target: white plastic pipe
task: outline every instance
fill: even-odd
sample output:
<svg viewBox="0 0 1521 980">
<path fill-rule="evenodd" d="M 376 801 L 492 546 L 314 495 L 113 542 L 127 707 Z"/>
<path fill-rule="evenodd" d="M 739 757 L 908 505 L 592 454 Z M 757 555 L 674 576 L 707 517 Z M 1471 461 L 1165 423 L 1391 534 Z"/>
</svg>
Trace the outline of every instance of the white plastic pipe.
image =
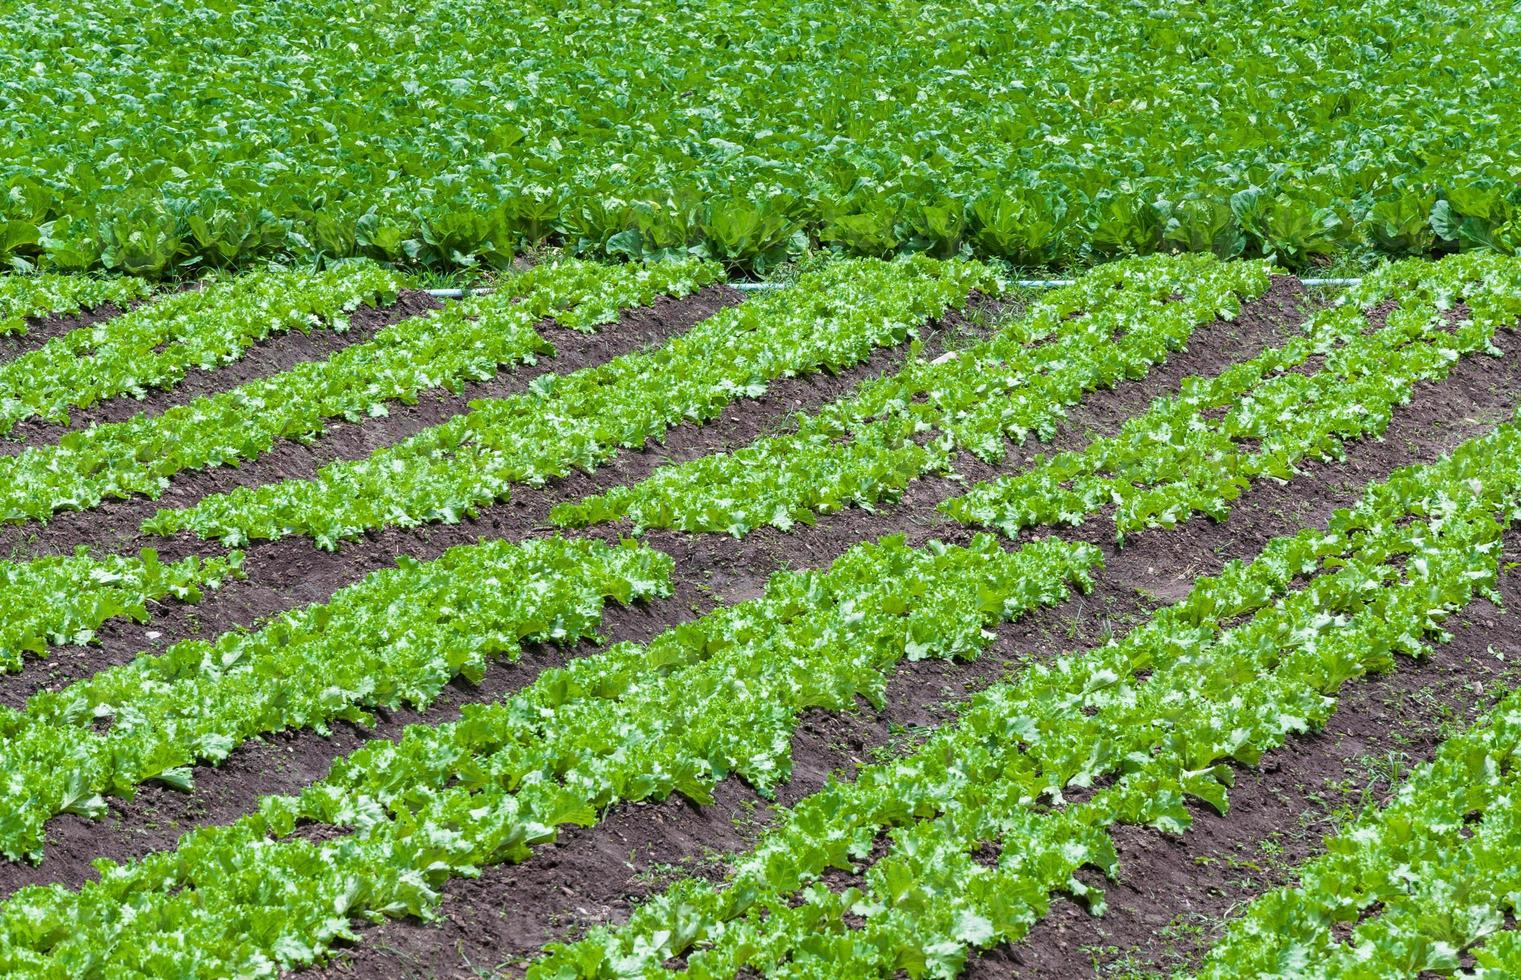
<svg viewBox="0 0 1521 980">
<path fill-rule="evenodd" d="M 1058 279 L 1029 279 L 1015 280 L 1012 285 L 1022 288 L 1039 289 L 1072 286 L 1077 280 L 1066 278 Z M 1301 278 L 1301 283 L 1307 287 L 1355 286 L 1361 283 L 1361 278 Z M 769 290 L 783 288 L 785 284 L 772 282 L 738 282 L 729 284 L 732 288 L 746 292 Z"/>
<path fill-rule="evenodd" d="M 463 298 L 467 291 L 459 288 L 426 289 L 427 294 L 436 298 L 443 298 L 456 299 Z M 489 288 L 475 288 L 468 291 L 469 295 L 485 295 L 494 291 Z"/>
<path fill-rule="evenodd" d="M 1017 280 L 1012 284 L 1024 288 L 1052 288 L 1072 285 L 1076 281 L 1072 279 L 1041 279 L 1037 280 Z M 769 290 L 782 288 L 787 284 L 772 282 L 737 282 L 729 284 L 731 288 L 746 292 Z"/>
<path fill-rule="evenodd" d="M 1347 287 L 1359 285 L 1362 278 L 1300 278 L 1301 284 L 1309 288 L 1326 287 Z M 1065 287 L 1075 284 L 1075 279 L 1026 279 L 1013 281 L 1013 285 L 1022 288 L 1040 289 Z M 477 288 L 466 291 L 458 288 L 446 289 L 430 289 L 425 292 L 436 298 L 460 299 L 465 295 L 483 295 L 492 292 L 490 288 Z M 732 288 L 744 292 L 757 292 L 785 288 L 787 284 L 775 282 L 735 282 L 727 284 Z"/>
</svg>

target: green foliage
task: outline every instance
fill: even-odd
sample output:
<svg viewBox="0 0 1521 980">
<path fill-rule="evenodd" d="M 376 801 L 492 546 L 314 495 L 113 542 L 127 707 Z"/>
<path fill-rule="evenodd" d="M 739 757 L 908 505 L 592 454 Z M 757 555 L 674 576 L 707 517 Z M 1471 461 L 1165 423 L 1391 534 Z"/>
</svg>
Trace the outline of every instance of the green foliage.
<svg viewBox="0 0 1521 980">
<path fill-rule="evenodd" d="M 1326 842 L 1326 853 L 1298 870 L 1297 885 L 1261 895 L 1234 920 L 1199 972 L 1202 977 L 1405 976 L 1458 973 L 1471 951 L 1479 968 L 1471 975 L 1488 979 L 1515 976 L 1521 957 L 1513 922 L 1521 889 L 1521 811 L 1515 804 L 1521 760 L 1521 692 L 1513 692 L 1474 726 L 1440 745 L 1434 760 L 1412 772 L 1386 807 L 1370 810 Z"/>
<path fill-rule="evenodd" d="M 99 626 L 111 619 L 129 618 L 141 624 L 149 621 L 147 603 L 170 596 L 183 602 L 199 602 L 204 588 L 217 589 L 226 578 L 242 576 L 242 554 L 234 551 L 224 558 L 199 559 L 193 556 L 171 564 L 163 564 L 154 550 L 145 548 L 137 557 L 110 555 L 95 557 L 82 547 L 72 555 L 45 557 L 26 562 L 0 562 L 0 671 L 21 670 L 24 654 L 43 655 L 49 645 L 91 643 Z"/>
<path fill-rule="evenodd" d="M 965 449 L 992 463 L 1003 460 L 1009 437 L 1022 442 L 1030 434 L 1049 440 L 1068 407 L 1095 390 L 1140 377 L 1186 342 L 1200 322 L 1236 314 L 1241 301 L 1262 294 L 1270 283 L 1265 263 L 1217 263 L 1211 256 L 1152 257 L 1108 263 L 1088 273 L 1079 282 L 1041 297 L 1025 316 L 1004 326 L 996 337 L 932 362 L 916 356 L 894 376 L 867 382 L 853 395 L 797 420 L 794 432 L 760 438 L 745 448 L 661 468 L 644 481 L 554 509 L 556 523 L 578 526 L 630 518 L 637 533 L 648 527 L 743 535 L 759 526 L 789 527 L 850 505 L 873 508 L 928 472 L 949 469 L 953 452 Z"/>
<path fill-rule="evenodd" d="M 1469 441 L 1438 464 L 1401 470 L 1320 528 L 1273 540 L 1252 563 L 1230 562 L 1219 576 L 1200 578 L 1185 599 L 1106 646 L 1029 666 L 1020 676 L 977 695 L 958 717 L 899 760 L 862 767 L 851 782 L 835 781 L 782 813 L 753 849 L 735 857 L 724 880 L 686 879 L 639 907 L 623 927 L 597 929 L 578 942 L 552 945 L 527 974 L 533 980 L 657 975 L 670 957 L 681 956 L 693 977 L 728 977 L 748 972 L 784 976 L 949 977 L 959 973 L 970 950 L 1018 940 L 1047 912 L 1052 892 L 1065 891 L 1102 913 L 1102 892 L 1075 875 L 1084 866 L 1115 876 L 1119 860 L 1107 829 L 1121 822 L 1182 834 L 1190 826 L 1189 798 L 1225 813 L 1235 765 L 1252 766 L 1290 734 L 1323 726 L 1347 680 L 1398 667 L 1397 655 L 1418 657 L 1447 637 L 1441 624 L 1480 595 L 1493 598 L 1505 526 L 1521 517 L 1521 419 L 1520 415 L 1493 434 Z M 1489 816 L 1471 843 L 1476 861 L 1455 866 L 1474 889 L 1457 891 L 1466 904 L 1452 915 L 1447 888 L 1409 872 L 1441 860 L 1438 848 L 1421 845 L 1422 865 L 1377 860 L 1360 880 L 1329 873 L 1317 894 L 1347 923 L 1380 894 L 1413 894 L 1382 968 L 1360 972 L 1367 946 L 1345 950 L 1348 975 L 1409 975 L 1450 961 L 1425 957 L 1462 929 L 1493 927 L 1515 900 L 1514 819 L 1501 813 L 1489 837 Z M 1263 954 L 1250 960 L 1222 951 L 1220 975 L 1319 975 L 1332 918 L 1309 908 L 1302 928 L 1266 914 L 1242 935 Z M 1515 747 L 1506 746 L 1498 773 L 1483 752 L 1456 750 L 1453 814 L 1463 814 L 1513 766 Z M 1425 818 L 1418 809 L 1390 823 L 1388 838 L 1403 849 Z M 1459 847 L 1464 820 L 1438 818 L 1437 837 Z M 853 875 L 844 889 L 828 888 L 820 877 L 831 868 Z M 1317 948 L 1295 941 L 1316 928 L 1324 937 Z M 1367 841 L 1365 832 L 1347 836 L 1348 851 Z"/>
<path fill-rule="evenodd" d="M 71 4 L 11 3 L 0 17 L 0 75 L 7 79 L 0 129 L 0 263 L 69 271 L 98 266 L 151 277 L 248 264 L 272 255 L 305 261 L 355 255 L 441 268 L 503 263 L 519 248 L 552 239 L 585 256 L 692 254 L 763 272 L 815 245 L 876 257 L 907 250 L 947 257 L 968 250 L 1027 266 L 1179 248 L 1305 264 L 1333 249 L 1368 246 L 1403 254 L 1472 247 L 1521 248 L 1520 114 L 1508 71 L 1521 55 L 1521 26 L 1509 4 L 1476 9 L 1446 0 L 1327 2 L 1015 0 L 914 3 L 641 0 L 605 5 L 436 0 L 402 6 L 361 0 L 302 3 L 83 0 Z"/>
<path fill-rule="evenodd" d="M 850 711 L 860 696 L 878 700 L 896 663 L 906 657 L 973 657 L 990 641 L 989 626 L 1067 597 L 1069 584 L 1086 588 L 1100 553 L 1092 546 L 1048 540 L 1006 553 L 990 535 L 979 535 L 966 547 L 908 548 L 900 537 L 855 547 L 826 570 L 777 573 L 763 595 L 670 630 L 646 645 L 623 643 L 549 671 L 499 704 L 467 706 L 456 723 L 410 727 L 399 740 L 367 743 L 296 797 L 266 797 L 256 815 L 187 833 L 177 848 L 122 865 L 100 862 L 101 877 L 75 891 L 58 886 L 22 888 L 0 907 L 0 969 L 8 975 L 138 976 L 155 974 L 266 975 L 312 961 L 339 939 L 352 939 L 355 917 L 432 916 L 443 882 L 493 862 L 522 860 L 566 824 L 592 824 L 614 802 L 664 798 L 674 791 L 704 802 L 717 781 L 736 774 L 765 790 L 786 777 L 796 719 L 809 707 Z M 297 672 L 236 665 L 231 670 L 260 675 L 269 691 L 317 693 L 317 685 Z M 308 819 L 337 825 L 346 833 L 319 843 L 292 832 Z M 483 626 L 467 614 L 454 632 L 467 641 Z M 184 666 L 212 676 L 220 671 L 214 656 Z M 391 667 L 399 683 L 413 676 L 411 667 Z M 374 654 L 385 662 L 394 655 L 377 643 Z M 508 592 L 520 599 L 533 593 L 531 585 Z M 348 670 L 336 664 L 302 669 Z"/>
<path fill-rule="evenodd" d="M 1305 460 L 1338 460 L 1346 441 L 1382 434 L 1417 382 L 1443 380 L 1459 359 L 1484 352 L 1498 353 L 1492 342 L 1497 329 L 1511 329 L 1521 315 L 1521 261 L 1482 252 L 1431 262 L 1416 260 L 1384 266 L 1307 323 L 1306 335 L 1208 378 L 1185 378 L 1177 396 L 1157 400 L 1146 413 L 1127 420 L 1118 434 L 1096 440 L 1082 450 L 1039 459 L 1025 472 L 977 485 L 941 508 L 964 523 L 995 527 L 1012 536 L 1025 528 L 1079 523 L 1110 506 L 1119 537 L 1144 528 L 1174 526 L 1199 513 L 1221 518 L 1235 499 L 1260 478 L 1288 481 Z M 1400 305 L 1370 325 L 1367 312 L 1393 299 Z"/>
<path fill-rule="evenodd" d="M 18 422 L 35 417 L 67 425 L 71 408 L 86 408 L 103 399 L 126 395 L 142 398 L 148 390 L 174 387 L 192 368 L 209 371 L 238 360 L 249 347 L 272 334 L 290 330 L 348 329 L 347 313 L 366 303 L 376 305 L 393 301 L 402 283 L 396 272 L 366 262 L 346 264 L 322 273 L 258 271 L 235 277 L 214 279 L 201 289 L 172 294 L 120 316 L 52 338 L 42 347 L 0 365 L 0 435 L 11 430 Z"/>
<path fill-rule="evenodd" d="M 977 263 L 913 258 L 901 261 L 839 260 L 802 276 L 795 284 L 722 311 L 658 349 L 626 355 L 564 376 L 543 376 L 524 394 L 474 402 L 471 411 L 361 460 L 327 465 L 311 480 L 294 480 L 211 496 L 184 510 L 161 510 L 144 528 L 160 535 L 187 530 L 231 544 L 303 534 L 327 549 L 374 528 L 458 521 L 480 507 L 506 498 L 514 484 L 535 484 L 599 466 L 621 448 L 641 448 L 681 422 L 706 422 L 736 399 L 760 396 L 776 378 L 856 365 L 876 348 L 901 344 L 927 320 L 964 303 L 972 290 L 996 291 L 1001 287 L 994 271 Z"/>
<path fill-rule="evenodd" d="M 151 288 L 146 282 L 132 277 L 99 278 L 79 275 L 40 274 L 0 276 L 0 335 L 26 334 L 27 319 L 49 315 L 67 315 L 110 302 L 122 306 L 151 294 Z"/>
<path fill-rule="evenodd" d="M 1473 950 L 1474 960 L 1473 976 L 1481 980 L 1506 980 L 1521 973 L 1521 931 L 1491 932 L 1486 939 Z M 1500 859 L 1511 863 L 1508 867 L 1513 867 L 1517 858 L 1514 848 L 1501 844 L 1506 849 L 1498 855 Z M 1480 912 L 1486 920 L 1492 916 L 1486 910 Z"/>
<path fill-rule="evenodd" d="M 311 440 L 321 435 L 327 420 L 385 415 L 388 401 L 412 403 L 428 389 L 460 390 L 465 381 L 493 378 L 501 367 L 554 354 L 554 348 L 533 326 L 550 315 L 564 326 L 587 331 L 614 318 L 619 309 L 646 305 L 661 294 L 683 295 L 718 278 L 718 266 L 696 260 L 654 264 L 605 265 L 571 260 L 544 264 L 501 283 L 492 294 L 469 298 L 381 330 L 369 341 L 346 347 L 325 360 L 304 362 L 278 374 L 119 423 L 101 424 L 64 436 L 57 445 L 33 447 L 0 459 L 0 517 L 10 521 L 45 520 L 57 510 L 91 508 L 108 498 L 161 495 L 177 473 L 255 459 L 270 451 L 280 439 Z M 197 305 L 184 325 L 186 345 L 200 344 L 220 326 Z M 87 370 L 97 355 L 62 362 L 67 373 Z M 112 320 L 100 329 L 124 334 L 131 328 Z M 128 351 L 120 359 L 146 367 L 152 364 Z"/>
<path fill-rule="evenodd" d="M 335 594 L 330 601 L 283 614 L 254 633 L 228 632 L 211 642 L 191 639 L 57 690 L 36 693 L 21 711 L 0 711 L 0 770 L 17 778 L 0 809 L 0 853 L 40 859 L 44 821 L 58 812 L 101 815 L 104 792 L 130 798 L 138 785 L 150 779 L 188 788 L 191 763 L 223 760 L 235 747 L 253 736 L 309 726 L 325 732 L 331 720 L 369 721 L 367 708 L 427 705 L 457 675 L 478 682 L 490 657 L 516 657 L 523 642 L 567 643 L 593 636 L 608 598 L 625 603 L 669 594 L 670 557 L 646 548 L 550 538 L 513 546 L 501 541 L 458 547 L 427 564 L 406 558 Z"/>
</svg>

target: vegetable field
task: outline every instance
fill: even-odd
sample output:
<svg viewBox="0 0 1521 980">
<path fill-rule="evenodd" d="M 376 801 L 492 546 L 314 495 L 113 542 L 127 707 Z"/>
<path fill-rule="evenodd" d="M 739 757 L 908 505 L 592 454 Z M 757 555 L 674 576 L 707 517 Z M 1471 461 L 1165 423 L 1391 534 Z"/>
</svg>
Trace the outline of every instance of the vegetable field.
<svg viewBox="0 0 1521 980">
<path fill-rule="evenodd" d="M 1447 0 L 834 0 L 537 0 L 17 0 L 0 15 L 0 977 L 46 980 L 393 978 L 939 980 L 957 977 L 1512 978 L 1521 970 L 1521 81 L 1521 5 Z"/>
<path fill-rule="evenodd" d="M 1487 248 L 1385 261 L 1347 289 L 1310 288 L 1256 243 L 1099 262 L 1058 289 L 1021 289 L 1001 263 L 897 252 L 899 241 L 809 259 L 767 291 L 737 292 L 717 250 L 610 263 L 557 250 L 497 277 L 490 292 L 441 300 L 404 269 L 369 260 L 209 273 L 187 286 L 61 272 L 0 276 L 0 797 L 0 973 L 8 977 L 524 976 L 540 980 L 649 977 L 1516 976 L 1521 700 L 1514 608 L 1521 599 L 1521 261 Z M 288 249 L 303 221 L 353 220 L 347 200 L 321 212 L 305 199 L 332 161 L 311 153 L 261 201 L 267 146 L 207 171 L 184 165 L 181 189 L 266 214 L 257 249 Z M 790 235 L 870 226 L 864 215 L 755 155 L 658 193 L 712 202 L 725 181 L 770 187 L 817 210 L 755 212 Z M 1283 173 L 1268 214 L 1292 215 L 1311 187 L 1360 234 L 1386 189 L 1343 168 L 1344 187 Z M 5 165 L 35 187 L 36 217 L 125 162 L 69 162 L 42 145 Z M 978 87 L 987 77 L 954 65 L 1033 57 L 958 29 L 929 84 Z M 631 141 L 689 85 L 671 64 L 659 98 L 620 118 L 593 102 L 553 125 L 611 127 Z M 396 94 L 446 111 L 483 82 L 460 52 Z M 1030 166 L 1074 176 L 1139 149 L 1111 132 L 1076 160 L 1052 140 Z M 169 77 L 219 50 L 214 26 L 251 17 L 299 25 L 304 7 L 209 8 L 206 50 L 154 69 Z M 347 27 L 334 24 L 288 65 L 324 93 Z M 1164 191 L 1242 220 L 1209 167 Z M 1356 121 L 1367 93 L 1351 83 L 1320 122 L 1388 139 Z M 1164 7 L 1147 28 L 1187 51 L 1193 14 Z M 1361 26 L 1394 39 L 1435 8 L 1409 4 Z M 438 214 L 394 211 L 367 217 L 408 236 Z M 1417 167 L 1388 187 L 1457 201 Z M 1445 45 L 1500 50 L 1505 19 Z M 946 170 L 897 174 L 955 189 L 961 153 L 945 152 Z M 602 177 L 649 183 L 660 161 L 634 158 Z M 1299 27 L 1287 7 L 1252 31 L 1252 44 Z M 856 97 L 892 66 L 868 46 Z M 472 12 L 522 32 L 543 28 L 506 9 Z M 587 31 L 611 31 L 643 7 L 594 16 Z M 156 114 L 153 102 L 121 98 L 99 112 Z M 1440 230 L 1424 224 L 1407 251 L 1439 251 Z M 546 70 L 536 81 L 551 100 L 575 81 Z M 1071 213 L 1115 215 L 1099 188 Z M 356 175 L 354 201 L 394 199 Z M 6 96 L 34 98 L 60 63 Z M 567 182 L 561 190 L 588 208 L 601 191 Z M 847 45 L 823 27 L 791 44 Z M 1138 98 L 1121 70 L 1105 100 Z M 470 138 L 514 144 L 459 117 Z M 1511 124 L 1498 114 L 1464 152 Z M 953 25 L 926 16 L 922 45 Z M 66 31 L 62 10 L 27 29 Z M 756 80 L 735 69 L 733 105 Z M 442 44 L 418 22 L 410 43 Z M 1165 60 L 1150 81 L 1168 101 Z"/>
</svg>

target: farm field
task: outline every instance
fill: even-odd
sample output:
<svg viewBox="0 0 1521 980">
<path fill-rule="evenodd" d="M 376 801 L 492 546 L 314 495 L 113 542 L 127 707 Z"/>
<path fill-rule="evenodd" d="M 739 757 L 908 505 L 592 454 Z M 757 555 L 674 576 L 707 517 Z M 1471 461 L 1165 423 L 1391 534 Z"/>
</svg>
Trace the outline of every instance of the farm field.
<svg viewBox="0 0 1521 980">
<path fill-rule="evenodd" d="M 1521 977 L 1521 526 L 1521 5 L 1505 3 L 1194 0 L 787 0 L 486 3 L 481 0 L 20 0 L 0 17 L 0 978 L 653 979 Z"/>
<path fill-rule="evenodd" d="M 1051 290 L 1017 286 L 1007 266 L 965 257 L 814 255 L 766 290 L 737 291 L 724 264 L 700 254 L 608 263 L 551 249 L 457 300 L 430 295 L 411 271 L 370 261 L 215 272 L 191 283 L 50 273 L 0 278 L 0 975 L 43 977 L 526 977 L 1514 976 L 1521 848 L 1512 800 L 1521 745 L 1516 606 L 1521 600 L 1521 259 L 1477 249 L 1378 263 L 1349 288 L 1309 288 L 1275 259 L 1151 253 L 1093 265 Z"/>
</svg>

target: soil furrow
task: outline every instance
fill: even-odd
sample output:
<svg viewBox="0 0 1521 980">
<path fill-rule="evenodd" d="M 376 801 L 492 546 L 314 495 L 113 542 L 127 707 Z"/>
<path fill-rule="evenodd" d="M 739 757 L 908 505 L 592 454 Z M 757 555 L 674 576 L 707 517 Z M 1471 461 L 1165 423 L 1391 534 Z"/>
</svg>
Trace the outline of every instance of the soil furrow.
<svg viewBox="0 0 1521 980">
<path fill-rule="evenodd" d="M 1071 900 L 1058 899 L 1047 916 L 1018 947 L 995 949 L 974 960 L 969 977 L 1067 977 L 1094 972 L 1157 973 L 1195 967 L 1235 913 L 1264 891 L 1295 883 L 1298 866 L 1324 852 L 1324 838 L 1365 806 L 1384 803 L 1412 768 L 1431 759 L 1443 739 L 1464 729 L 1521 681 L 1521 642 L 1513 622 L 1487 600 L 1479 600 L 1453 619 L 1452 641 L 1435 647 L 1428 658 L 1417 662 L 1401 656 L 1398 670 L 1348 686 L 1324 731 L 1295 739 L 1264 757 L 1258 769 L 1238 771 L 1226 817 L 1194 804 L 1192 828 L 1180 838 L 1128 825 L 1114 832 L 1120 862 L 1118 881 L 1108 882 L 1098 873 L 1084 878 L 1105 888 L 1108 912 L 1096 919 Z M 1521 608 L 1521 572 L 1503 571 L 1499 587 L 1509 609 Z M 1504 563 L 1521 560 L 1521 533 L 1507 533 Z"/>
<path fill-rule="evenodd" d="M 837 375 L 819 374 L 779 380 L 761 398 L 736 402 L 707 425 L 682 424 L 641 452 L 621 452 L 593 474 L 576 474 L 538 489 L 528 488 L 458 525 L 384 531 L 347 544 L 337 553 L 318 552 L 304 537 L 256 544 L 248 549 L 247 580 L 229 583 L 194 607 L 171 601 L 155 605 L 151 624 L 112 622 L 101 627 L 98 646 L 55 648 L 47 660 L 32 661 L 20 674 L 0 678 L 0 704 L 15 706 L 41 687 L 54 687 L 126 659 L 141 649 L 159 649 L 187 636 L 212 636 L 282 610 L 324 599 L 402 554 L 431 559 L 449 547 L 487 537 L 518 538 L 551 531 L 547 516 L 555 504 L 644 478 L 660 466 L 743 445 L 785 424 L 795 412 L 812 410 L 853 390 L 862 380 L 896 369 L 907 350 L 903 348 L 876 351 L 865 363 Z M 1192 344 L 1142 380 L 1095 393 L 1073 410 L 1050 447 L 1031 443 L 1016 460 L 1037 452 L 1082 445 L 1090 433 L 1112 431 L 1127 415 L 1159 395 L 1175 389 L 1180 379 L 1228 360 L 1232 351 L 1254 352 L 1281 340 L 1285 324 L 1299 317 L 1304 296 L 1293 280 L 1281 280 L 1237 321 L 1201 327 Z M 187 534 L 168 539 L 139 535 L 137 525 L 180 491 L 172 487 L 164 501 L 114 501 L 89 512 L 62 514 L 24 539 L 25 526 L 0 532 L 0 546 L 22 554 L 67 550 L 80 543 L 124 553 L 155 546 L 166 559 L 222 551 Z M 182 504 L 210 492 L 291 476 L 310 475 L 335 437 L 365 438 L 364 446 L 385 444 L 373 430 L 405 414 L 400 407 L 391 418 L 339 426 L 311 447 L 288 443 L 256 463 L 185 476 L 206 488 L 184 492 Z M 722 577 L 718 585 L 737 598 L 757 594 L 767 575 L 786 561 L 777 554 L 751 554 L 737 564 L 757 571 Z M 930 348 L 959 345 L 977 330 L 957 314 L 926 330 Z M 707 306 L 676 310 L 669 301 L 650 311 L 668 331 Z M 646 314 L 635 312 L 607 333 L 632 343 Z M 541 368 L 564 370 L 579 364 L 574 351 L 565 351 Z M 975 479 L 993 470 L 973 460 L 966 465 Z M 521 389 L 534 375 L 525 370 L 511 382 Z M 617 535 L 616 529 L 593 529 L 597 535 Z M 363 447 L 351 450 L 344 458 L 365 454 Z M 310 456 L 297 467 L 291 460 Z"/>
<path fill-rule="evenodd" d="M 1253 556 L 1271 538 L 1308 526 L 1322 526 L 1336 508 L 1355 502 L 1364 486 L 1407 464 L 1438 460 L 1453 447 L 1507 417 L 1521 393 L 1521 342 L 1508 333 L 1497 342 L 1510 355 L 1498 362 L 1475 359 L 1460 365 L 1446 383 L 1417 385 L 1410 405 L 1397 414 L 1385 439 L 1353 443 L 1342 463 L 1312 464 L 1288 486 L 1260 483 L 1238 500 L 1228 520 L 1217 524 L 1198 517 L 1180 529 L 1135 534 L 1119 552 L 1106 542 L 1101 520 L 1075 530 L 1078 536 L 1104 542 L 1108 563 L 1094 592 L 1000 629 L 998 640 L 986 654 L 968 665 L 931 661 L 901 664 L 888 690 L 887 709 L 847 715 L 805 714 L 793 742 L 794 775 L 777 795 L 785 805 L 820 787 L 831 772 L 849 773 L 873 752 L 921 726 L 945 721 L 969 692 L 1011 675 L 1029 656 L 1046 657 L 1091 645 L 1134 624 L 1156 605 L 1183 597 L 1196 577 L 1214 573 L 1230 558 Z M 590 924 L 621 921 L 635 902 L 673 875 L 717 867 L 714 856 L 743 847 L 766 822 L 769 803 L 733 779 L 718 788 L 716 805 L 698 808 L 680 800 L 615 807 L 597 827 L 570 830 L 524 865 L 486 868 L 478 879 L 449 882 L 440 924 L 388 920 L 322 972 L 346 976 L 469 975 L 469 966 L 509 966 L 550 940 L 574 936 Z M 951 538 L 964 532 L 938 524 L 933 505 L 956 489 L 945 481 L 921 481 L 898 507 L 879 514 L 884 534 L 904 527 L 912 539 Z M 756 535 L 795 558 L 803 548 L 798 538 L 830 533 L 838 514 L 811 528 Z M 817 565 L 813 551 L 792 565 Z"/>
<path fill-rule="evenodd" d="M 547 515 L 555 503 L 643 477 L 669 459 L 687 459 L 742 444 L 786 421 L 792 412 L 819 406 L 902 360 L 900 350 L 879 352 L 869 363 L 839 375 L 817 375 L 780 381 L 761 399 L 735 404 L 707 426 L 684 425 L 672 431 L 665 445 L 640 453 L 623 453 L 592 475 L 577 475 L 487 509 L 474 521 L 454 526 L 386 531 L 331 553 L 318 551 L 303 539 L 257 545 L 248 551 L 248 581 L 232 583 L 194 608 L 172 604 L 148 626 L 114 624 L 103 631 L 103 646 L 56 651 L 45 667 L 0 679 L 0 701 L 18 707 L 40 687 L 56 687 L 129 657 L 141 647 L 157 648 L 183 635 L 214 636 L 217 632 L 296 605 L 318 601 L 404 553 L 427 559 L 454 545 L 489 537 L 523 538 L 548 530 Z M 246 811 L 261 794 L 294 789 L 324 774 L 329 763 L 367 737 L 393 735 L 413 720 L 436 722 L 453 716 L 461 704 L 495 698 L 528 682 L 545 667 L 562 661 L 563 652 L 539 650 L 516 663 L 493 666 L 479 689 L 457 682 L 426 713 L 396 712 L 366 731 L 343 729 L 328 740 L 304 731 L 240 747 L 220 768 L 198 768 L 196 792 L 187 797 L 149 785 L 130 803 L 116 801 L 105 825 L 67 816 L 56 819 L 46 859 L 39 867 L 0 868 L 0 890 L 45 880 L 75 883 L 90 873 L 88 859 L 102 855 L 121 858 L 168 845 L 190 824 L 227 821 Z M 645 638 L 714 605 L 760 595 L 767 577 L 779 567 L 821 567 L 852 545 L 905 528 L 914 539 L 970 534 L 943 524 L 933 507 L 962 487 L 952 480 L 932 479 L 915 484 L 901 506 L 885 508 L 875 515 L 853 510 L 826 517 L 816 526 L 786 533 L 763 529 L 743 540 L 652 531 L 646 540 L 676 558 L 678 585 L 674 598 L 635 610 L 610 609 L 604 634 L 612 639 Z M 1212 370 L 1242 354 L 1278 342 L 1302 317 L 1302 291 L 1285 282 L 1235 320 L 1201 327 L 1189 346 L 1143 380 L 1098 393 L 1072 410 L 1064 429 L 1082 433 L 1111 426 L 1191 374 Z M 959 324 L 936 325 L 936 345 L 956 336 Z M 588 533 L 615 540 L 618 529 L 596 528 Z M 148 629 L 161 635 L 144 645 Z"/>
<path fill-rule="evenodd" d="M 96 325 L 127 312 L 115 303 L 108 302 L 92 308 L 85 309 L 73 314 L 26 318 L 26 333 L 0 335 L 0 364 L 4 363 L 41 348 L 50 340 L 80 328 Z M 144 301 L 137 301 L 128 307 L 135 308 Z"/>
<path fill-rule="evenodd" d="M 558 350 L 556 356 L 506 370 L 487 381 L 467 383 L 458 395 L 443 391 L 424 392 L 415 406 L 388 402 L 389 415 L 351 423 L 339 419 L 329 422 L 323 434 L 309 444 L 281 439 L 269 453 L 235 468 L 228 466 L 177 473 L 166 492 L 155 501 L 142 497 L 108 501 L 86 511 L 58 513 L 47 524 L 18 524 L 0 530 L 0 552 L 38 553 L 70 550 L 80 544 L 113 551 L 131 550 L 147 545 L 159 546 L 167 555 L 212 550 L 207 544 L 186 536 L 180 544 L 141 535 L 137 528 L 162 507 L 190 505 L 206 496 L 242 487 L 310 477 L 322 466 L 334 461 L 360 459 L 467 410 L 470 400 L 520 393 L 537 376 L 551 372 L 563 373 L 605 361 L 680 333 L 719 310 L 741 301 L 742 295 L 719 285 L 678 300 L 662 297 L 649 307 L 625 312 L 618 322 L 592 335 L 564 329 L 547 320 L 537 325 Z"/>
<path fill-rule="evenodd" d="M 83 309 L 75 313 L 26 318 L 27 333 L 0 336 L 0 364 L 41 348 L 50 340 L 84 327 L 94 326 L 177 292 L 200 290 L 204 284 L 201 280 L 191 280 L 163 288 L 152 296 L 131 300 L 125 308 L 113 302 L 107 302 L 95 307 Z"/>
</svg>

